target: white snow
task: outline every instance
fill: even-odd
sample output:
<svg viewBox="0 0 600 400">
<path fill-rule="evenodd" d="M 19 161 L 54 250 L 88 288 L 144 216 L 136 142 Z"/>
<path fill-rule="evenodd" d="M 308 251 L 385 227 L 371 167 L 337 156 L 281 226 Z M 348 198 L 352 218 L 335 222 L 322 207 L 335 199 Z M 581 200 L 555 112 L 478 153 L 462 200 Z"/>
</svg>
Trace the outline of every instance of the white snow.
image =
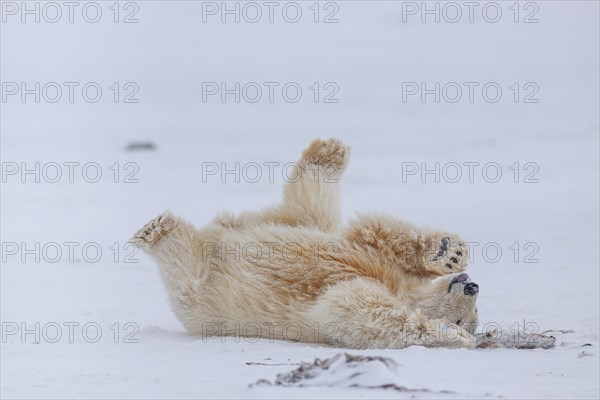
<svg viewBox="0 0 600 400">
<path fill-rule="evenodd" d="M 419 389 L 409 388 L 397 384 L 399 377 L 399 366 L 393 359 L 382 357 L 368 357 L 339 353 L 333 357 L 322 360 L 318 359 L 311 363 L 303 363 L 288 373 L 279 374 L 273 382 L 267 380 L 259 381 L 255 385 L 276 385 L 306 387 L 317 386 L 333 387 L 386 388 L 392 387 L 396 390 L 415 391 Z"/>
<path fill-rule="evenodd" d="M 476 12 L 474 21 L 421 23 L 418 15 L 403 23 L 402 2 L 337 1 L 339 24 L 312 23 L 312 2 L 300 2 L 304 17 L 294 25 L 276 16 L 274 23 L 220 23 L 217 15 L 202 23 L 202 2 L 137 2 L 139 24 L 112 23 L 111 2 L 100 2 L 104 14 L 97 24 L 84 22 L 78 7 L 73 24 L 67 21 L 67 8 L 58 24 L 25 22 L 3 10 L 1 28 L 1 81 L 21 83 L 80 82 L 72 104 L 64 85 L 61 101 L 35 103 L 31 94 L 23 104 L 17 94 L 0 103 L 1 152 L 3 175 L 1 198 L 1 398 L 368 398 L 372 397 L 463 398 L 597 398 L 599 394 L 599 95 L 599 5 L 593 1 L 536 1 L 538 24 L 513 23 L 512 2 L 500 2 L 503 13 L 499 23 L 488 23 Z M 278 341 L 189 337 L 171 312 L 154 263 L 140 252 L 132 256 L 138 263 L 127 263 L 126 239 L 152 217 L 168 208 L 201 227 L 217 212 L 259 208 L 278 202 L 284 181 L 278 168 L 271 184 L 265 168 L 258 183 L 209 176 L 202 182 L 202 163 L 293 162 L 312 137 L 338 137 L 354 147 L 351 162 L 343 181 L 343 213 L 348 217 L 361 210 L 386 211 L 419 224 L 460 233 L 467 242 L 478 242 L 468 273 L 481 289 L 478 302 L 481 326 L 493 323 L 504 329 L 572 330 L 558 334 L 555 350 L 460 350 L 413 348 L 401 350 L 347 351 L 352 354 L 388 356 L 399 364 L 399 385 L 427 389 L 432 392 L 412 393 L 360 388 L 248 386 L 296 368 L 296 363 L 326 358 L 347 350 Z M 302 100 L 291 104 L 278 97 L 273 101 L 221 103 L 216 95 L 202 102 L 202 82 L 238 82 L 297 82 L 303 89 Z M 504 94 L 498 103 L 483 102 L 480 90 L 474 101 L 445 102 L 419 102 L 416 95 L 402 102 L 402 82 L 424 82 L 433 87 L 434 82 L 498 82 Z M 402 175 L 402 164 L 499 163 L 503 175 L 498 183 L 487 183 L 477 168 L 473 184 L 468 181 L 466 166 L 458 184 Z M 338 84 L 337 104 L 314 103 L 309 86 L 319 81 L 323 98 L 327 81 Z M 537 103 L 513 103 L 512 83 L 519 82 L 521 101 L 528 81 L 538 85 Z M 114 103 L 110 86 L 119 81 L 120 98 L 131 91 L 124 84 L 137 83 L 139 104 Z M 98 82 L 104 94 L 96 104 L 82 100 L 80 89 L 87 82 Z M 48 174 L 36 184 L 34 175 L 5 175 L 15 166 L 32 168 L 38 161 Z M 88 183 L 81 176 L 82 164 L 97 162 L 103 173 L 98 183 Z M 156 151 L 126 152 L 127 144 L 137 141 L 156 143 Z M 22 322 L 31 328 L 39 321 L 41 334 L 21 336 Z M 85 243 L 97 243 L 103 255 L 93 264 L 94 246 L 81 254 Z M 70 184 L 65 162 L 80 162 Z M 485 257 L 481 250 L 487 242 L 503 250 L 498 262 L 490 245 Z M 47 182 L 55 175 L 51 162 L 63 166 L 58 183 Z M 122 183 L 136 165 L 138 183 Z M 33 249 L 40 242 L 40 262 L 22 249 Z M 536 183 L 522 183 L 537 164 Z M 513 163 L 519 162 L 519 183 L 514 183 Z M 87 343 L 98 328 L 103 332 L 96 343 Z M 66 242 L 78 242 L 72 260 Z M 50 262 L 58 247 L 63 252 L 58 262 Z M 114 184 L 114 163 L 121 174 Z M 53 344 L 57 326 L 63 335 Z M 81 327 L 92 322 L 85 338 Z M 533 10 L 521 8 L 520 19 Z M 122 7 L 120 17 L 132 11 Z"/>
</svg>

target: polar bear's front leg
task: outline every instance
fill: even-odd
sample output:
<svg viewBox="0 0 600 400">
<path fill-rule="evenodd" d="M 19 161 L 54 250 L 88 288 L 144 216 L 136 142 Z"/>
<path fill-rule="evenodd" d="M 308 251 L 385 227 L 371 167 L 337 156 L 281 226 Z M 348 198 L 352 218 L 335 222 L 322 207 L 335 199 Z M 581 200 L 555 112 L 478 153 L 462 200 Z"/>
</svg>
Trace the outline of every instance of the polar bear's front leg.
<svg viewBox="0 0 600 400">
<path fill-rule="evenodd" d="M 424 277 L 440 276 L 464 271 L 468 260 L 468 251 L 463 241 L 457 236 L 449 233 L 431 232 L 424 231 L 409 223 L 384 214 L 365 214 L 360 216 L 356 220 L 351 222 L 344 235 L 350 242 L 372 252 L 374 256 L 381 257 L 382 262 L 400 269 L 409 274 Z"/>
<path fill-rule="evenodd" d="M 475 338 L 459 326 L 440 319 L 430 319 L 403 302 L 380 283 L 366 278 L 357 279 L 340 283 L 328 289 L 308 311 L 308 319 L 317 323 L 320 329 L 320 341 L 341 347 L 354 348 L 403 348 L 414 345 L 430 347 L 465 348 L 475 348 Z"/>
</svg>

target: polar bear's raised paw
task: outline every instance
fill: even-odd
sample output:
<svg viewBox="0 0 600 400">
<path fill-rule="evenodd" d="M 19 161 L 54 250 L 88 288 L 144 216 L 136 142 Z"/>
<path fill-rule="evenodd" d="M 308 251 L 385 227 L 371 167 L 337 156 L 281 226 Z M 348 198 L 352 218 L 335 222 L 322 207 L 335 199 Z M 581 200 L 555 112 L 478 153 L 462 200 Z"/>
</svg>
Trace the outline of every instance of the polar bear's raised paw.
<svg viewBox="0 0 600 400">
<path fill-rule="evenodd" d="M 341 173 L 347 166 L 350 154 L 350 150 L 349 146 L 343 144 L 340 140 L 334 139 L 323 140 L 319 139 L 315 139 L 310 144 L 308 148 L 302 153 L 302 159 L 310 164 L 321 166 L 328 170 L 334 170 L 337 172 Z"/>
<path fill-rule="evenodd" d="M 468 251 L 467 247 L 461 239 L 455 235 L 443 233 L 436 233 L 428 236 L 426 242 L 425 267 L 432 272 L 436 272 L 440 275 L 450 274 L 464 271 L 467 265 L 468 259 Z"/>
<path fill-rule="evenodd" d="M 134 243 L 150 245 L 156 244 L 164 236 L 175 228 L 176 224 L 176 220 L 168 211 L 163 213 L 149 222 L 140 230 L 135 234 L 132 240 Z"/>
</svg>

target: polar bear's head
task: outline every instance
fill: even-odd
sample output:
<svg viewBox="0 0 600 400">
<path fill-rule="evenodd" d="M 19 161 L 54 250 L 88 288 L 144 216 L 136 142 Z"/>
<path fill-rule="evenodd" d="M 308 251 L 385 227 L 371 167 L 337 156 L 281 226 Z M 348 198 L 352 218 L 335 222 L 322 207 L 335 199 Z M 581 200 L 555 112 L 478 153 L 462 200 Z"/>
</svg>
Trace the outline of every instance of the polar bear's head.
<svg viewBox="0 0 600 400">
<path fill-rule="evenodd" d="M 479 286 L 471 281 L 470 277 L 465 273 L 460 273 L 446 276 L 435 280 L 431 285 L 426 288 L 423 301 L 419 305 L 422 311 L 429 317 L 435 319 L 441 319 L 449 323 L 456 324 L 470 333 L 474 333 L 478 323 L 478 319 L 476 303 L 477 296 L 479 292 Z"/>
</svg>

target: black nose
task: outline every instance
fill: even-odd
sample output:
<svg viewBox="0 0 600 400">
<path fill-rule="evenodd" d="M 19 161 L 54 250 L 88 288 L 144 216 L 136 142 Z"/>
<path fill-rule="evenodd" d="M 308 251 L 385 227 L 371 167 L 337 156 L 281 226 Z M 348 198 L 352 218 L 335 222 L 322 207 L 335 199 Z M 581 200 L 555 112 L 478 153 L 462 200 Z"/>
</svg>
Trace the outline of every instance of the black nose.
<svg viewBox="0 0 600 400">
<path fill-rule="evenodd" d="M 464 288 L 464 294 L 470 296 L 476 295 L 479 291 L 479 288 L 477 284 L 473 283 L 467 283 Z"/>
</svg>

